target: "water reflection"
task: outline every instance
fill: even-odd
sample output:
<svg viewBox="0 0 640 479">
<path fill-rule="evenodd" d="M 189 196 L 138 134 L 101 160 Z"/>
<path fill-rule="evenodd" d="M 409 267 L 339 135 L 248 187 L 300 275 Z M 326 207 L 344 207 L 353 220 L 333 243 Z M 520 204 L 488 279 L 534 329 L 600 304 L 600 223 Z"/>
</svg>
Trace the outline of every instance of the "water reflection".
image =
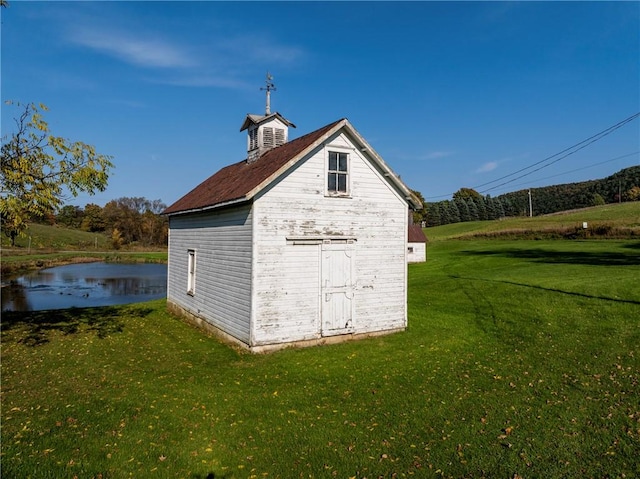
<svg viewBox="0 0 640 479">
<path fill-rule="evenodd" d="M 125 264 L 85 263 L 57 267 L 33 272 L 10 280 L 3 280 L 1 300 L 3 311 L 31 311 L 77 307 L 105 306 L 138 302 L 166 297 L 167 266 L 162 264 Z"/>
</svg>

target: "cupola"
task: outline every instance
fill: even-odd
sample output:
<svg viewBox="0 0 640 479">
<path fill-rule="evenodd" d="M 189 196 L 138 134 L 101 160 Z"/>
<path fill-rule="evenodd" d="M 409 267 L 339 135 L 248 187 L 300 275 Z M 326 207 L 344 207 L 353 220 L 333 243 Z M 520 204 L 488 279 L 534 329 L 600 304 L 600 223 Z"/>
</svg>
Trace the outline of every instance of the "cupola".
<svg viewBox="0 0 640 479">
<path fill-rule="evenodd" d="M 248 114 L 239 131 L 247 130 L 247 149 L 248 155 L 246 160 L 250 163 L 255 161 L 265 152 L 278 146 L 282 145 L 288 141 L 288 126 L 295 128 L 295 125 L 286 119 L 277 112 L 273 113 L 270 112 L 270 92 L 276 89 L 272 81 L 273 77 L 267 73 L 266 88 L 261 89 L 266 91 L 266 106 L 265 115 L 260 115 Z"/>
</svg>

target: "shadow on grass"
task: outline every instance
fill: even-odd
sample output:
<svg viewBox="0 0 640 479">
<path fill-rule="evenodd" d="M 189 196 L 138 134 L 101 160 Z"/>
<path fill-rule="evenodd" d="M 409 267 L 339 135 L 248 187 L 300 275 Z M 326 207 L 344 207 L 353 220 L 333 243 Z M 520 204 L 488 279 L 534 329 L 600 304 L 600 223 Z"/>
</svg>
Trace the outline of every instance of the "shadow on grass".
<svg viewBox="0 0 640 479">
<path fill-rule="evenodd" d="M 473 251 L 469 250 L 461 251 L 461 254 L 476 256 L 500 256 L 545 263 L 570 264 L 578 264 L 598 266 L 631 266 L 640 265 L 640 255 L 633 250 L 628 253 L 618 252 L 596 252 L 547 250 L 542 248 L 528 249 L 509 248 L 501 249 L 496 249 L 498 248 L 485 251 Z M 640 244 L 631 244 L 625 246 L 630 249 L 640 249 Z"/>
<path fill-rule="evenodd" d="M 505 284 L 529 288 L 533 289 L 558 293 L 585 298 L 616 302 L 629 304 L 640 305 L 640 301 L 635 300 L 592 295 L 581 293 L 562 290 L 554 288 L 550 288 L 534 285 L 524 283 L 520 283 L 512 281 L 487 279 L 483 278 L 468 277 L 457 275 L 450 275 L 450 278 L 457 279 Z"/>
<path fill-rule="evenodd" d="M 210 473 L 205 476 L 197 474 L 193 476 L 191 476 L 195 479 L 224 479 L 228 477 L 228 476 L 225 475 L 225 476 L 216 475 L 215 473 Z"/>
<path fill-rule="evenodd" d="M 623 245 L 624 248 L 640 250 L 640 242 L 634 242 L 636 243 L 631 243 Z"/>
<path fill-rule="evenodd" d="M 3 335 L 11 330 L 20 329 L 18 342 L 30 346 L 39 346 L 49 342 L 50 333 L 57 331 L 67 335 L 83 332 L 94 333 L 100 338 L 104 338 L 112 334 L 121 332 L 125 328 L 122 319 L 123 311 L 122 307 L 107 306 L 109 307 L 75 308 L 56 310 L 20 312 L 3 312 L 2 317 L 2 329 Z M 126 309 L 127 316 L 138 317 L 144 317 L 153 311 L 148 308 Z"/>
</svg>

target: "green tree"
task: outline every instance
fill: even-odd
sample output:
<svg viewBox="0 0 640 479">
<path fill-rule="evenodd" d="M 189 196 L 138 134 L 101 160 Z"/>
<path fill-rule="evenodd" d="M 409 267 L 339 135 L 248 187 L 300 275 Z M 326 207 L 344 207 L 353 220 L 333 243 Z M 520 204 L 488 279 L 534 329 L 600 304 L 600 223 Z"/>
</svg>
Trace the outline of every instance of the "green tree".
<svg viewBox="0 0 640 479">
<path fill-rule="evenodd" d="M 15 120 L 17 131 L 6 139 L 2 138 L 0 190 L 0 212 L 3 230 L 12 240 L 12 245 L 15 245 L 15 238 L 26 229 L 28 222 L 35 218 L 42 217 L 53 212 L 62 205 L 65 191 L 76 197 L 80 192 L 93 194 L 106 188 L 110 170 L 113 166 L 111 157 L 96 153 L 94 146 L 79 142 L 72 142 L 64 138 L 52 135 L 47 122 L 43 119 L 42 112 L 48 110 L 44 105 L 26 104 L 7 102 L 21 108 L 21 113 Z"/>
<path fill-rule="evenodd" d="M 455 199 L 454 202 L 458 208 L 460 220 L 462 222 L 466 222 L 470 221 L 470 215 L 469 208 L 466 202 L 466 200 L 459 198 L 461 199 Z"/>
<path fill-rule="evenodd" d="M 425 206 L 427 214 L 426 215 L 427 226 L 438 226 L 442 224 L 441 213 L 441 205 L 438 203 L 430 203 Z"/>
<path fill-rule="evenodd" d="M 144 245 L 166 245 L 168 232 L 168 219 L 160 214 L 167 206 L 160 200 L 150 201 L 142 197 L 122 197 L 108 202 L 102 210 L 101 216 L 107 231 L 118 231 L 119 242 L 122 246 L 137 243 Z"/>
<path fill-rule="evenodd" d="M 102 216 L 105 222 L 105 226 L 108 231 L 118 230 L 121 245 L 129 244 L 138 241 L 141 235 L 141 228 L 140 213 L 137 209 L 137 200 L 134 198 L 123 197 L 107 202 L 102 211 Z"/>
<path fill-rule="evenodd" d="M 451 213 L 449 206 L 449 202 L 445 200 L 446 201 L 441 201 L 437 203 L 439 209 L 440 215 L 440 225 L 445 225 L 449 224 L 453 222 L 452 220 Z"/>
<path fill-rule="evenodd" d="M 422 204 L 422 209 L 418 210 L 412 212 L 414 224 L 420 225 L 423 221 L 427 219 L 427 204 L 423 196 L 419 191 L 415 190 L 411 190 L 414 195 L 419 199 Z"/>
<path fill-rule="evenodd" d="M 487 219 L 490 220 L 494 220 L 498 218 L 497 216 L 497 212 L 495 207 L 495 203 L 493 199 L 490 195 L 486 195 L 485 200 L 486 209 L 487 213 Z"/>
<path fill-rule="evenodd" d="M 61 224 L 67 227 L 74 228 L 78 228 L 82 225 L 84 213 L 80 207 L 71 205 L 66 205 L 61 208 L 56 216 L 56 223 Z"/>
<path fill-rule="evenodd" d="M 503 203 L 499 197 L 495 198 L 493 198 L 496 215 L 497 219 L 500 219 L 505 217 L 506 215 Z"/>
<path fill-rule="evenodd" d="M 449 213 L 449 223 L 457 223 L 461 221 L 461 217 L 460 212 L 457 205 L 455 201 L 451 201 L 447 200 L 446 203 Z"/>
<path fill-rule="evenodd" d="M 518 213 L 514 210 L 513 205 L 509 197 L 503 195 L 497 198 L 501 199 L 499 200 L 502 202 L 505 216 L 514 216 Z"/>
<path fill-rule="evenodd" d="M 605 201 L 603 197 L 598 193 L 594 193 L 592 199 L 592 205 L 595 206 L 605 205 Z"/>
<path fill-rule="evenodd" d="M 472 198 L 468 198 L 466 201 L 468 208 L 470 221 L 477 221 L 480 219 L 479 214 L 478 208 L 475 202 Z"/>
<path fill-rule="evenodd" d="M 480 198 L 483 196 L 472 188 L 462 188 L 457 191 L 457 192 L 453 194 L 453 199 L 456 200 L 461 199 L 466 200 L 470 198 L 476 200 L 474 199 Z"/>
<path fill-rule="evenodd" d="M 477 198 L 472 198 L 473 201 L 476 205 L 478 213 L 478 219 L 481 220 L 487 220 L 487 210 L 484 197 L 482 196 L 481 196 Z"/>
<path fill-rule="evenodd" d="M 86 231 L 93 232 L 98 232 L 105 231 L 105 223 L 102 212 L 102 208 L 98 205 L 90 203 L 85 206 L 84 211 L 84 216 L 82 221 L 81 228 Z"/>
</svg>

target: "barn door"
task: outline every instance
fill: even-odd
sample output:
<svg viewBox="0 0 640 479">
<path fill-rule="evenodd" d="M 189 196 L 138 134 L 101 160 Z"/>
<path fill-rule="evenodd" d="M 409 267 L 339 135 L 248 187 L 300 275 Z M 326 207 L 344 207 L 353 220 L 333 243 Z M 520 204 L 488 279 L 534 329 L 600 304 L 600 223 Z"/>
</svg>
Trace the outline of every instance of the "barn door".
<svg viewBox="0 0 640 479">
<path fill-rule="evenodd" d="M 321 282 L 321 301 L 322 335 L 326 336 L 344 333 L 353 327 L 353 287 L 352 276 L 354 249 L 354 244 L 322 244 Z"/>
</svg>

